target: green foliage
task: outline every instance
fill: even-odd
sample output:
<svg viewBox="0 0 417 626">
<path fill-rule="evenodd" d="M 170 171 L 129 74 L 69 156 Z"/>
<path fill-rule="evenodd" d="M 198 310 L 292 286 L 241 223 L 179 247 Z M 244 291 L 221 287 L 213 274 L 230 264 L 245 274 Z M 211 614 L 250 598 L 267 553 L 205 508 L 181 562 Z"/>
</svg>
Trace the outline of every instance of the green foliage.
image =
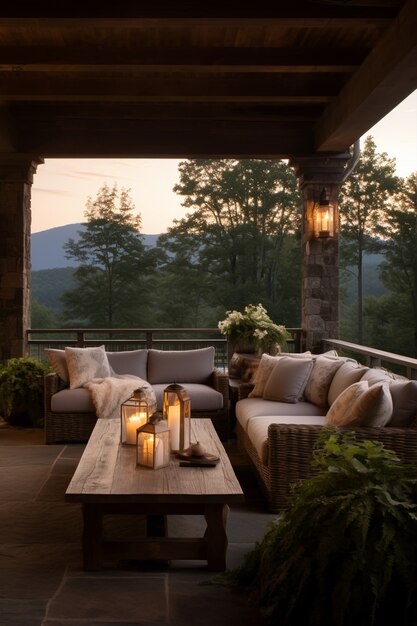
<svg viewBox="0 0 417 626">
<path fill-rule="evenodd" d="M 191 309 L 205 312 L 212 310 L 211 321 L 212 325 L 228 309 L 242 309 L 248 301 L 262 301 L 274 317 L 287 324 L 299 315 L 299 289 L 294 297 L 294 286 L 300 274 L 300 257 L 298 235 L 300 227 L 301 203 L 293 170 L 285 162 L 268 160 L 191 160 L 180 163 L 180 183 L 173 189 L 184 197 L 183 205 L 192 211 L 183 219 L 175 222 L 166 235 L 160 238 L 159 245 L 165 254 L 165 261 L 159 271 L 176 274 L 189 295 Z M 165 307 L 171 308 L 174 294 L 167 296 Z M 292 295 L 287 298 L 288 290 Z"/>
<path fill-rule="evenodd" d="M 247 592 L 262 609 L 269 623 L 284 626 L 410 626 L 417 623 L 417 542 L 416 469 L 400 464 L 395 454 L 376 442 L 355 440 L 354 435 L 325 431 L 312 463 L 317 473 L 294 490 L 288 511 L 282 514 L 268 529 L 265 536 L 247 556 L 242 566 L 220 578 L 219 582 L 231 584 Z"/>
<path fill-rule="evenodd" d="M 21 426 L 41 426 L 43 417 L 43 395 L 44 376 L 51 370 L 48 366 L 35 359 L 28 357 L 13 358 L 0 365 L 0 413 L 10 425 Z"/>
<path fill-rule="evenodd" d="M 89 199 L 85 213 L 87 221 L 78 241 L 70 239 L 65 246 L 68 258 L 75 258 L 81 264 L 74 272 L 76 288 L 65 293 L 62 297 L 65 307 L 65 316 L 67 320 L 85 320 L 87 325 L 102 327 L 144 326 L 150 321 L 146 319 L 147 299 L 140 295 L 150 290 L 149 275 L 155 264 L 155 252 L 145 250 L 140 233 L 141 217 L 133 215 L 134 206 L 127 190 L 122 189 L 119 193 L 116 184 L 111 188 L 104 184 L 100 189 L 95 200 Z"/>
<path fill-rule="evenodd" d="M 62 311 L 62 303 L 60 299 L 62 292 L 74 289 L 75 285 L 74 274 L 75 268 L 67 267 L 65 268 L 59 268 L 44 270 L 32 271 L 31 277 L 32 283 L 31 288 L 32 294 L 32 298 L 53 311 L 58 314 Z"/>
<path fill-rule="evenodd" d="M 340 254 L 341 265 L 345 267 L 350 266 L 354 269 L 357 288 L 357 343 L 363 343 L 363 259 L 365 252 L 377 252 L 379 247 L 376 237 L 379 233 L 390 199 L 399 188 L 399 180 L 395 175 L 395 160 L 389 159 L 386 153 L 377 154 L 375 142 L 372 137 L 368 136 L 365 141 L 358 163 L 354 171 L 347 179 L 342 187 L 339 204 L 341 221 Z"/>
</svg>

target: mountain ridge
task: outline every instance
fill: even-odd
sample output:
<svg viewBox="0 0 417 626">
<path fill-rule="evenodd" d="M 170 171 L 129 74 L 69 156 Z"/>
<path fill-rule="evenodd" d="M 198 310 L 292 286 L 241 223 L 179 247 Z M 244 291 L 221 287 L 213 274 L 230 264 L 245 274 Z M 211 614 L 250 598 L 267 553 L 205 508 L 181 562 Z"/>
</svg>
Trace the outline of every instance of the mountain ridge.
<svg viewBox="0 0 417 626">
<path fill-rule="evenodd" d="M 77 241 L 79 238 L 79 231 L 83 231 L 84 227 L 82 223 L 74 223 L 49 229 L 31 234 L 31 249 L 32 271 L 65 268 L 70 267 L 74 268 L 78 266 L 76 259 L 67 259 L 65 255 L 64 245 L 71 238 Z M 154 247 L 160 234 L 142 234 L 144 246 Z"/>
</svg>

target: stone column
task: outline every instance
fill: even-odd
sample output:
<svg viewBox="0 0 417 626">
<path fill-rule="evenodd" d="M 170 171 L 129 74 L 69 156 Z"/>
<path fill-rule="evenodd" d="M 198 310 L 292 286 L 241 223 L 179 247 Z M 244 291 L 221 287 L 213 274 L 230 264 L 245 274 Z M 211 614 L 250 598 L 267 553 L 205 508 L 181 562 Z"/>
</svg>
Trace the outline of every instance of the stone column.
<svg viewBox="0 0 417 626">
<path fill-rule="evenodd" d="M 305 348 L 319 354 L 322 350 L 322 339 L 327 338 L 338 338 L 339 334 L 339 215 L 337 204 L 340 189 L 350 157 L 349 153 L 325 157 L 297 158 L 289 163 L 295 168 L 302 195 L 303 208 L 302 231 L 302 291 L 301 295 L 303 342 Z M 313 210 L 324 187 L 327 191 L 330 201 L 335 207 L 334 238 L 315 238 L 313 231 Z"/>
<path fill-rule="evenodd" d="M 38 164 L 43 162 L 43 159 L 28 155 L 9 153 L 0 155 L 0 320 L 0 360 L 23 356 L 27 353 L 26 331 L 30 326 L 30 299 L 31 269 L 30 249 L 31 223 L 31 187 Z"/>
</svg>

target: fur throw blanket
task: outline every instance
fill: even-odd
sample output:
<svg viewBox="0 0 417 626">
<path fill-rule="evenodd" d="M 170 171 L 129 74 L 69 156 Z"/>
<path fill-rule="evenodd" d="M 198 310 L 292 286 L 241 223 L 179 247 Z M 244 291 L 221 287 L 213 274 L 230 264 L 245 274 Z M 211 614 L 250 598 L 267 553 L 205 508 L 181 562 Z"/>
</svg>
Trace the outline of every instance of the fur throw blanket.
<svg viewBox="0 0 417 626">
<path fill-rule="evenodd" d="M 111 419 L 120 418 L 120 406 L 124 402 L 131 396 L 136 389 L 143 389 L 146 393 L 149 406 L 152 403 L 156 404 L 155 394 L 151 385 L 146 381 L 138 377 L 126 374 L 128 375 L 115 375 L 111 377 L 93 379 L 82 386 L 91 392 L 93 404 L 94 404 L 98 418 Z"/>
</svg>

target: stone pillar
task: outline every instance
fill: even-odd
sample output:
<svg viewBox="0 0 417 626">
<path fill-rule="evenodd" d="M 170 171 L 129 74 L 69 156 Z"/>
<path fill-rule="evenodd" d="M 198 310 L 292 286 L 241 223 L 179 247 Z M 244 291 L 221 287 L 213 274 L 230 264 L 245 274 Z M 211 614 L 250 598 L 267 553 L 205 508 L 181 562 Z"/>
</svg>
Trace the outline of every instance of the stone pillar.
<svg viewBox="0 0 417 626">
<path fill-rule="evenodd" d="M 322 339 L 327 338 L 338 338 L 339 334 L 339 214 L 337 206 L 339 192 L 350 156 L 349 152 L 326 157 L 297 158 L 289 163 L 294 166 L 301 190 L 303 206 L 302 233 L 302 291 L 301 295 L 303 342 L 305 348 L 319 354 L 322 350 Z M 331 238 L 314 238 L 313 227 L 313 210 L 324 187 L 328 191 L 330 201 L 335 207 L 335 236 Z"/>
<path fill-rule="evenodd" d="M 0 313 L 0 360 L 23 356 L 27 353 L 26 331 L 30 326 L 30 298 L 31 266 L 30 252 L 31 220 L 31 187 L 38 164 L 44 161 L 40 158 L 22 154 L 4 154 L 0 155 Z"/>
</svg>

